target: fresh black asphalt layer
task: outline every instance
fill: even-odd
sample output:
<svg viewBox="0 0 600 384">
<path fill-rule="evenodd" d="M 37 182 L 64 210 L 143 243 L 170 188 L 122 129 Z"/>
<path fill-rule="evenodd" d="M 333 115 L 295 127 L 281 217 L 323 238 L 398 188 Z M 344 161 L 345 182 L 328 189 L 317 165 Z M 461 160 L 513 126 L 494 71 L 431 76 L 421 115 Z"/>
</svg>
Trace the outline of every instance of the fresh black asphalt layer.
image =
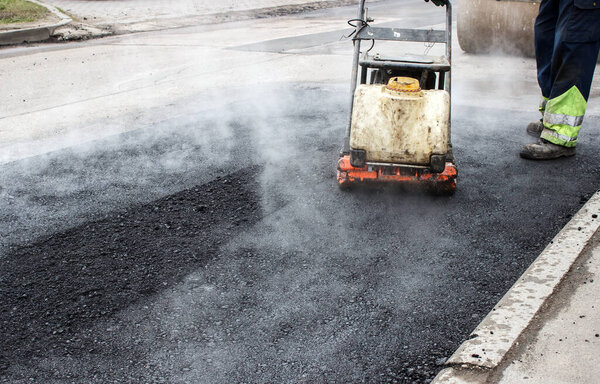
<svg viewBox="0 0 600 384">
<path fill-rule="evenodd" d="M 317 382 L 421 383 L 431 381 L 444 362 L 567 221 L 597 188 L 600 168 L 598 116 L 586 118 L 577 157 L 539 164 L 518 158 L 520 144 L 529 140 L 523 125 L 536 115 L 496 109 L 455 108 L 453 112 L 454 146 L 459 168 L 458 191 L 451 197 L 391 189 L 338 190 L 335 181 L 335 163 L 346 120 L 346 89 L 327 84 L 297 85 L 258 88 L 254 102 L 232 100 L 217 109 L 171 118 L 156 126 L 1 166 L 0 179 L 0 235 L 2 239 L 0 273 L 0 381 L 5 382 L 166 382 L 245 383 Z"/>
</svg>

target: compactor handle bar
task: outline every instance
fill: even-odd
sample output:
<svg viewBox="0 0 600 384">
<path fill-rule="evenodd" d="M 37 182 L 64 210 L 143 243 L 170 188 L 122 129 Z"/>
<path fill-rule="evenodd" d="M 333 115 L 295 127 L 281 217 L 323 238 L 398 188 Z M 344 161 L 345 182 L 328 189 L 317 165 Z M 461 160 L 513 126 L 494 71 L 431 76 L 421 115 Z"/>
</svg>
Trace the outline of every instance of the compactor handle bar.
<svg viewBox="0 0 600 384">
<path fill-rule="evenodd" d="M 442 43 L 446 44 L 446 56 L 449 63 L 451 59 L 452 14 L 452 5 L 450 0 L 447 0 L 446 9 L 446 21 L 445 30 L 404 29 L 396 28 L 384 28 L 368 26 L 367 22 L 365 19 L 366 14 L 365 7 L 366 0 L 360 0 L 358 16 L 357 20 L 362 22 L 356 25 L 353 35 L 353 40 L 381 40 L 396 41 L 415 42 L 438 43 Z"/>
</svg>

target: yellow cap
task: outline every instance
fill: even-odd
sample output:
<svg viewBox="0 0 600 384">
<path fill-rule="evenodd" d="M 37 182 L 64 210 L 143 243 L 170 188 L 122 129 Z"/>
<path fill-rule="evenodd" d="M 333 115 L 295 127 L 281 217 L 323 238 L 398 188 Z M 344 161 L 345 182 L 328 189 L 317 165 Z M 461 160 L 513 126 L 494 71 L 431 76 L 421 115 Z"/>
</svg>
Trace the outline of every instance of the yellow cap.
<svg viewBox="0 0 600 384">
<path fill-rule="evenodd" d="M 390 79 L 386 88 L 393 91 L 400 92 L 409 92 L 407 93 L 417 92 L 421 91 L 420 85 L 418 80 L 413 78 L 407 77 L 394 77 Z"/>
</svg>

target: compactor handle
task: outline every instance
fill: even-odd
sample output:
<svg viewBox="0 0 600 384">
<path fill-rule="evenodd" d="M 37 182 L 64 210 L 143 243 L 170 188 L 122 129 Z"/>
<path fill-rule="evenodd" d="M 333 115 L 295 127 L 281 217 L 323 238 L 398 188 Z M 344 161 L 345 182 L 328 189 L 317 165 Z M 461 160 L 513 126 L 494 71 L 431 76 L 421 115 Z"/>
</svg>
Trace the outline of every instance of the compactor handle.
<svg viewBox="0 0 600 384">
<path fill-rule="evenodd" d="M 446 55 L 449 63 L 451 64 L 452 44 L 452 0 L 447 0 L 446 5 L 446 42 Z"/>
</svg>

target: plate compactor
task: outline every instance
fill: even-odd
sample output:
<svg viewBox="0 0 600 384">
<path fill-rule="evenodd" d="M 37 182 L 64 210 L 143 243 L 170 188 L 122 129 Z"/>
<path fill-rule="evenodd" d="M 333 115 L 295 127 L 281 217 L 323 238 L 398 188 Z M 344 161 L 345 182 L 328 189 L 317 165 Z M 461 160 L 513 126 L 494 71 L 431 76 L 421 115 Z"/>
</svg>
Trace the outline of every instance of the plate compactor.
<svg viewBox="0 0 600 384">
<path fill-rule="evenodd" d="M 450 90 L 452 11 L 450 1 L 446 7 L 445 30 L 408 29 L 372 27 L 366 13 L 365 0 L 360 0 L 357 19 L 348 21 L 355 29 L 352 35 L 354 47 L 351 87 L 352 95 L 349 121 L 343 146 L 338 163 L 337 181 L 342 188 L 371 182 L 424 185 L 437 191 L 452 193 L 456 187 L 457 169 L 453 158 L 451 141 Z M 402 42 L 422 42 L 429 46 L 439 42 L 445 44 L 445 55 L 439 57 L 424 55 L 404 55 L 396 57 L 383 57 L 379 54 L 371 55 L 369 51 L 361 52 L 361 43 L 364 39 L 372 41 L 372 47 L 379 40 Z"/>
</svg>

